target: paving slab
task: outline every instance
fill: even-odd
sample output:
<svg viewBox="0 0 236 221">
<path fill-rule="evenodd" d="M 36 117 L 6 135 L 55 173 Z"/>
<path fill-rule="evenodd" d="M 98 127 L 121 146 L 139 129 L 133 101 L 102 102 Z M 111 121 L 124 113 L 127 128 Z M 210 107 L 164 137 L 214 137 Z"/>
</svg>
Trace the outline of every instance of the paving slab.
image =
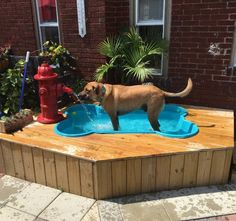
<svg viewBox="0 0 236 221">
<path fill-rule="evenodd" d="M 119 198 L 116 199 L 102 200 L 97 201 L 99 213 L 101 221 L 121 221 L 123 220 L 121 212 L 119 206 Z"/>
<path fill-rule="evenodd" d="M 235 221 L 236 219 L 236 214 L 231 214 L 233 215 L 222 216 L 207 218 L 199 219 L 191 220 L 194 221 Z"/>
<path fill-rule="evenodd" d="M 171 220 L 166 211 L 163 205 L 162 200 L 159 199 L 158 195 L 154 193 L 149 193 L 151 194 L 144 194 L 133 196 L 121 198 L 119 199 L 120 210 L 125 221 L 134 221 L 132 220 L 141 221 L 145 220 L 152 221 L 171 221 Z"/>
<path fill-rule="evenodd" d="M 73 221 L 77 221 L 81 220 L 93 205 L 96 201 L 93 199 L 88 198 L 72 194 L 66 193 L 62 193 L 39 215 L 39 218 L 45 219 L 49 221 L 66 221 L 64 220 Z"/>
<path fill-rule="evenodd" d="M 3 221 L 33 221 L 35 220 L 35 216 L 28 214 L 10 207 L 5 206 L 1 208 L 0 209 L 0 220 Z"/>
<path fill-rule="evenodd" d="M 100 219 L 99 215 L 97 202 L 95 202 L 91 208 L 83 218 L 82 221 L 100 221 Z"/>
<path fill-rule="evenodd" d="M 208 187 L 187 188 L 180 190 L 176 191 L 162 192 L 159 194 L 162 199 L 164 199 L 163 203 L 166 210 L 172 220 L 187 220 L 208 217 L 212 217 L 221 215 L 230 214 L 236 212 L 236 192 L 234 197 L 234 193 L 233 191 L 230 197 L 227 192 L 215 186 Z"/>
<path fill-rule="evenodd" d="M 14 208 L 32 215 L 37 216 L 58 196 L 61 192 L 61 191 L 56 189 L 44 186 L 39 184 L 33 183 L 32 183 L 26 187 L 18 194 L 11 199 L 6 205 L 10 207 Z"/>
<path fill-rule="evenodd" d="M 26 186 L 30 185 L 30 182 L 16 178 L 6 175 L 0 179 L 0 207 L 4 206 L 5 204 L 22 191 Z"/>
</svg>

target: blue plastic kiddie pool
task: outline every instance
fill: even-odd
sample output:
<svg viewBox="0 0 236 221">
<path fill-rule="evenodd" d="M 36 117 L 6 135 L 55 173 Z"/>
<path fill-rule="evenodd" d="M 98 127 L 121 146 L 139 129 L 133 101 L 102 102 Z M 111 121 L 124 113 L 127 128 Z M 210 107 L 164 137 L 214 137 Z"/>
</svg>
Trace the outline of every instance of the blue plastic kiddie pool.
<svg viewBox="0 0 236 221">
<path fill-rule="evenodd" d="M 96 105 L 88 104 L 78 104 L 67 109 L 65 113 L 68 117 L 66 119 L 60 122 L 55 126 L 54 131 L 59 135 L 70 137 L 78 137 L 88 135 L 93 133 L 104 134 L 113 134 L 122 133 L 129 134 L 133 133 L 152 134 L 156 134 L 167 137 L 176 138 L 185 138 L 190 137 L 198 133 L 199 129 L 195 124 L 191 122 L 186 120 L 185 117 L 187 114 L 187 110 L 179 106 L 171 104 L 167 104 L 164 109 L 160 114 L 158 120 L 160 124 L 160 131 L 154 131 L 151 126 L 147 117 L 147 113 L 140 109 L 123 115 L 119 116 L 119 123 L 120 127 L 118 131 L 114 131 L 109 117 L 102 107 Z"/>
</svg>

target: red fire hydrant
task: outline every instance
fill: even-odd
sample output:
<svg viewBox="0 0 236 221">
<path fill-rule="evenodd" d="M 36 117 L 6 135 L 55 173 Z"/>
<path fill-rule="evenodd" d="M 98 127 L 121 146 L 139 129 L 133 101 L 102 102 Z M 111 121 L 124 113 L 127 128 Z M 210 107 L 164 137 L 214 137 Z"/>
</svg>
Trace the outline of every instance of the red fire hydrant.
<svg viewBox="0 0 236 221">
<path fill-rule="evenodd" d="M 58 122 L 63 119 L 63 115 L 62 114 L 58 112 L 57 102 L 57 98 L 63 94 L 64 93 L 68 93 L 69 95 L 73 93 L 72 89 L 71 89 L 67 87 L 62 84 L 58 84 L 57 82 L 58 74 L 53 72 L 53 70 L 47 63 L 43 63 L 42 65 L 38 67 L 38 72 L 34 77 L 35 80 L 39 81 L 39 86 L 40 106 L 41 112 L 38 116 L 37 121 L 41 123 L 49 124 L 50 123 L 54 123 Z"/>
</svg>

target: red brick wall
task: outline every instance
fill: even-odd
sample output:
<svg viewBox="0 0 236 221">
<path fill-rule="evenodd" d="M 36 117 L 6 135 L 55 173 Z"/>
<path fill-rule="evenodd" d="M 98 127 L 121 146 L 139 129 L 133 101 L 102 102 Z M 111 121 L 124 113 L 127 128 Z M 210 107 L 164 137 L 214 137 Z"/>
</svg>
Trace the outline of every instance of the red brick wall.
<svg viewBox="0 0 236 221">
<path fill-rule="evenodd" d="M 191 77 L 194 83 L 194 89 L 190 96 L 178 102 L 184 102 L 196 105 L 210 106 L 224 108 L 231 108 L 236 109 L 236 71 L 226 71 L 230 65 L 231 53 L 233 39 L 234 23 L 236 19 L 236 2 L 233 0 L 190 0 L 186 1 L 182 0 L 172 0 L 172 14 L 171 35 L 169 59 L 169 89 L 175 88 L 177 90 L 183 88 L 188 77 Z M 211 43 L 218 43 L 222 51 L 220 56 L 213 56 L 208 53 L 209 47 Z"/>
<path fill-rule="evenodd" d="M 33 51 L 37 48 L 36 43 L 35 32 L 33 24 L 33 18 L 31 2 L 30 0 L 21 0 L 17 1 L 13 0 L 1 0 L 0 3 L 0 47 L 6 44 L 11 44 L 13 49 L 13 53 L 20 55 L 25 55 L 27 50 Z"/>
<path fill-rule="evenodd" d="M 117 34 L 117 32 L 121 31 L 128 27 L 129 25 L 129 0 L 106 0 L 106 10 L 105 14 L 106 30 L 108 35 L 112 35 Z"/>
<path fill-rule="evenodd" d="M 188 77 L 192 78 L 194 82 L 194 89 L 190 96 L 181 100 L 174 100 L 180 102 L 184 102 L 196 105 L 201 105 L 236 109 L 236 71 L 227 70 L 230 64 L 231 52 L 233 38 L 234 22 L 236 19 L 236 4 L 235 0 L 172 0 L 172 16 L 168 79 L 166 83 L 167 89 L 176 91 L 183 88 Z M 87 34 L 83 39 L 78 35 L 76 2 L 73 0 L 58 0 L 62 44 L 71 51 L 74 56 L 78 58 L 78 72 L 86 78 L 90 79 L 97 67 L 106 60 L 97 53 L 97 46 L 105 37 L 115 33 L 129 25 L 129 0 L 100 0 L 96 1 L 90 0 L 86 0 L 86 10 Z M 34 51 L 37 47 L 32 12 L 31 0 L 21 0 L 17 1 L 9 0 L 2 0 L 0 3 L 0 45 L 11 42 L 15 55 L 24 55 L 26 50 Z M 211 43 L 219 43 L 223 53 L 219 56 L 212 56 L 207 52 Z"/>
<path fill-rule="evenodd" d="M 78 71 L 79 74 L 86 79 L 90 79 L 97 67 L 105 61 L 105 58 L 98 54 L 97 47 L 100 42 L 108 36 L 116 33 L 124 27 L 129 26 L 129 7 L 128 0 L 89 0 L 85 1 L 87 33 L 84 38 L 80 38 L 78 31 L 76 0 L 60 0 L 58 3 L 59 21 L 62 45 L 68 49 L 77 59 Z M 0 3 L 0 27 L 1 31 L 0 38 L 0 46 L 10 42 L 11 44 L 15 55 L 24 55 L 27 50 L 33 51 L 37 49 L 32 10 L 31 0 L 21 0 L 17 1 L 9 0 L 2 0 Z"/>
<path fill-rule="evenodd" d="M 97 66 L 103 62 L 104 62 L 104 58 L 98 55 L 97 50 L 97 46 L 100 41 L 104 39 L 106 35 L 104 15 L 105 15 L 105 4 L 104 0 L 92 1 L 94 0 L 89 0 L 85 2 L 86 12 L 86 24 L 87 34 L 82 39 L 79 35 L 78 29 L 77 14 L 76 1 L 72 0 L 64 0 L 62 1 L 58 1 L 59 5 L 58 4 L 59 10 L 60 26 L 61 38 L 63 46 L 67 48 L 78 60 L 78 70 L 79 74 L 85 78 L 87 78 L 93 74 Z"/>
</svg>

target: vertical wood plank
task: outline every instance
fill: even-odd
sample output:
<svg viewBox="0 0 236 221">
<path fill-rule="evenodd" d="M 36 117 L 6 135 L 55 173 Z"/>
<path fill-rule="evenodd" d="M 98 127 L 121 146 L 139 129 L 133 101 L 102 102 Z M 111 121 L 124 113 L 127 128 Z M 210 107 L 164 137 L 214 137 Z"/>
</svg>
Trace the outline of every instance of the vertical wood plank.
<svg viewBox="0 0 236 221">
<path fill-rule="evenodd" d="M 7 141 L 3 140 L 1 142 L 3 156 L 5 168 L 5 173 L 8 175 L 15 176 L 15 170 L 13 158 L 11 146 L 11 143 Z"/>
<path fill-rule="evenodd" d="M 103 162 L 96 162 L 96 163 L 94 167 L 94 173 L 95 191 L 95 198 L 98 199 L 103 199 L 112 197 L 112 177 L 111 166 L 111 162 L 107 161 Z"/>
<path fill-rule="evenodd" d="M 41 185 L 46 185 L 45 171 L 44 164 L 43 155 L 42 150 L 35 148 L 32 149 L 34 165 L 35 173 L 35 179 L 36 183 L 43 184 Z"/>
<path fill-rule="evenodd" d="M 81 193 L 80 175 L 80 173 L 79 160 L 75 158 L 71 157 L 67 157 L 67 163 L 68 173 L 69 185 L 69 189 L 70 193 L 72 193 L 80 195 Z"/>
<path fill-rule="evenodd" d="M 13 159 L 15 167 L 15 176 L 21 179 L 25 179 L 25 176 L 24 167 L 22 153 L 21 145 L 19 144 L 13 143 L 11 144 L 12 148 L 12 151 Z"/>
<path fill-rule="evenodd" d="M 161 156 L 156 158 L 156 190 L 167 190 L 169 187 L 170 172 L 171 158 L 170 156 Z"/>
<path fill-rule="evenodd" d="M 46 182 L 47 186 L 54 187 L 52 188 L 57 188 L 57 182 L 56 173 L 56 169 L 55 162 L 54 153 L 46 151 L 44 151 L 43 154 L 44 158 L 45 172 Z"/>
<path fill-rule="evenodd" d="M 5 168 L 3 155 L 1 143 L 0 144 L 0 173 L 5 173 Z"/>
<path fill-rule="evenodd" d="M 209 184 L 222 184 L 223 178 L 224 166 L 226 155 L 226 151 L 224 150 L 225 151 L 219 150 L 221 151 L 215 151 L 213 152 L 212 161 L 210 176 L 210 179 Z"/>
<path fill-rule="evenodd" d="M 198 152 L 193 152 L 195 153 L 191 153 L 185 154 L 184 167 L 183 188 L 184 187 L 191 187 L 195 185 L 196 185 L 197 180 L 198 162 Z"/>
<path fill-rule="evenodd" d="M 55 154 L 56 172 L 57 181 L 57 185 L 58 189 L 60 189 L 64 191 L 69 192 L 68 176 L 67 171 L 67 167 L 66 156 L 59 154 Z"/>
<path fill-rule="evenodd" d="M 29 181 L 33 182 L 37 181 L 35 179 L 34 164 L 33 159 L 32 149 L 29 147 L 22 146 L 22 155 L 24 164 L 25 174 L 25 179 Z"/>
<path fill-rule="evenodd" d="M 182 187 L 183 181 L 184 162 L 184 155 L 182 154 L 178 155 L 173 155 L 171 158 L 171 162 L 170 177 L 170 181 L 169 185 L 170 189 L 177 188 L 178 188 Z"/>
<path fill-rule="evenodd" d="M 228 182 L 229 175 L 231 163 L 232 163 L 233 149 L 229 149 L 231 150 L 226 150 L 226 154 L 224 167 L 223 176 L 222 183 L 224 184 Z"/>
<path fill-rule="evenodd" d="M 154 157 L 149 157 L 151 158 L 146 158 L 142 159 L 142 192 L 150 192 L 155 190 L 155 184 L 156 176 L 155 178 L 156 172 L 156 158 Z"/>
<path fill-rule="evenodd" d="M 126 178 L 127 174 L 126 165 L 126 161 L 124 160 L 122 161 L 113 161 L 112 164 L 112 193 L 113 197 L 116 196 L 126 195 L 127 191 L 127 184 L 126 186 L 127 180 Z"/>
<path fill-rule="evenodd" d="M 127 160 L 127 194 L 136 194 L 141 193 L 141 185 L 142 181 L 141 170 L 141 159 L 129 159 L 131 160 Z"/>
<path fill-rule="evenodd" d="M 213 152 L 211 151 L 202 151 L 204 152 L 199 152 L 198 166 L 197 177 L 197 185 L 199 186 L 208 185 L 209 183 L 210 172 L 211 168 L 212 156 Z"/>
<path fill-rule="evenodd" d="M 80 165 L 80 171 L 81 189 L 81 195 L 87 197 L 94 198 L 94 188 L 93 171 L 93 166 L 92 162 L 87 161 L 83 160 L 81 160 L 79 161 Z"/>
</svg>

